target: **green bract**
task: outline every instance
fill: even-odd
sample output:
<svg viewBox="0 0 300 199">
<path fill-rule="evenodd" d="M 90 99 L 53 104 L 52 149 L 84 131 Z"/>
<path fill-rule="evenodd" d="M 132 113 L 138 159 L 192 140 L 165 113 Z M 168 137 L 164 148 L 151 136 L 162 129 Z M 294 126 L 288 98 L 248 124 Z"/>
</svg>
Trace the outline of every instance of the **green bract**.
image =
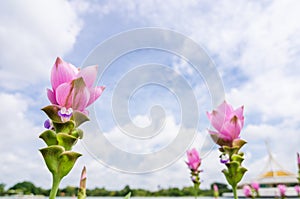
<svg viewBox="0 0 300 199">
<path fill-rule="evenodd" d="M 77 141 L 83 137 L 83 131 L 77 127 L 90 119 L 84 114 L 78 111 L 74 111 L 71 116 L 69 121 L 62 121 L 62 120 L 58 113 L 60 111 L 60 107 L 56 105 L 49 105 L 42 109 L 47 115 L 51 120 L 53 127 L 51 130 L 47 130 L 40 134 L 39 138 L 40 138 L 46 143 L 47 147 L 40 149 L 40 153 L 41 152 L 47 166 L 53 177 L 53 184 L 52 189 L 50 194 L 50 198 L 54 198 L 56 194 L 59 184 L 63 177 L 69 173 L 73 167 L 76 161 L 81 154 L 71 151 L 73 146 L 77 143 Z"/>
<path fill-rule="evenodd" d="M 42 109 L 51 120 L 52 120 L 53 124 L 64 124 L 64 123 L 61 119 L 61 118 L 58 113 L 58 112 L 60 109 L 60 107 L 56 105 L 50 105 L 43 108 Z M 74 126 L 77 127 L 81 125 L 83 123 L 90 120 L 89 119 L 85 114 L 84 114 L 78 111 L 73 111 L 72 117 L 71 117 L 70 121 L 74 122 Z"/>
<path fill-rule="evenodd" d="M 229 157 L 229 162 L 225 164 L 227 168 L 222 171 L 225 175 L 226 179 L 233 189 L 236 189 L 237 185 L 241 180 L 247 170 L 247 169 L 242 166 L 242 163 L 244 159 L 244 153 L 240 152 L 239 151 L 244 144 L 246 144 L 246 141 L 239 139 L 233 141 L 232 146 L 233 147 L 225 146 L 221 147 L 220 150 L 223 154 L 227 154 Z"/>
</svg>

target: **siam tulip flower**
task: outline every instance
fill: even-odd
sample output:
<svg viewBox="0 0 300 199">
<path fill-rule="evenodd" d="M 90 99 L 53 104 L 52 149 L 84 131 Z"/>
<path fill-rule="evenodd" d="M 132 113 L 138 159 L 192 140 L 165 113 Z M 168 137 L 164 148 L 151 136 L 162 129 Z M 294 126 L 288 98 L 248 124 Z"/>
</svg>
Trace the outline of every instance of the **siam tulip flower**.
<svg viewBox="0 0 300 199">
<path fill-rule="evenodd" d="M 280 194 L 280 195 L 283 199 L 285 197 L 286 187 L 285 185 L 281 184 L 279 184 L 278 187 Z"/>
<path fill-rule="evenodd" d="M 298 171 L 298 177 L 297 177 L 299 184 L 300 182 L 300 154 L 298 153 L 297 152 L 297 157 Z"/>
<path fill-rule="evenodd" d="M 86 172 L 86 168 L 84 165 L 84 167 L 81 174 L 80 183 L 80 188 L 82 189 L 86 189 L 86 181 L 87 177 Z"/>
<path fill-rule="evenodd" d="M 198 169 L 201 163 L 201 160 L 198 153 L 196 149 L 190 149 L 192 150 L 188 150 L 187 153 L 188 161 L 186 163 L 191 170 L 194 171 L 198 171 Z"/>
<path fill-rule="evenodd" d="M 53 105 L 57 105 L 68 110 L 79 111 L 85 113 L 87 113 L 85 109 L 97 99 L 101 94 L 105 87 L 102 86 L 98 87 L 93 87 L 97 74 L 97 66 L 92 66 L 86 67 L 80 70 L 71 64 L 64 61 L 58 57 L 52 69 L 51 74 L 51 78 L 52 90 L 47 89 L 48 98 Z"/>
<path fill-rule="evenodd" d="M 260 184 L 256 182 L 252 182 L 251 185 L 251 186 L 254 190 L 257 198 L 258 197 L 260 196 L 259 192 Z"/>
<path fill-rule="evenodd" d="M 298 153 L 297 152 L 297 158 L 298 168 L 300 171 L 300 154 Z"/>
<path fill-rule="evenodd" d="M 293 188 L 295 188 L 295 192 L 296 191 L 298 196 L 300 196 L 300 186 L 298 185 L 297 185 Z"/>
<path fill-rule="evenodd" d="M 218 192 L 218 187 L 215 183 L 213 186 L 214 191 L 217 192 Z"/>
<path fill-rule="evenodd" d="M 199 175 L 201 171 L 202 172 L 199 168 L 201 164 L 201 158 L 200 158 L 198 153 L 196 149 L 194 148 L 192 149 L 187 151 L 186 154 L 187 152 L 188 161 L 186 163 L 191 171 L 191 179 L 194 185 L 195 197 L 196 199 L 197 197 L 200 184 L 200 179 Z"/>
<path fill-rule="evenodd" d="M 226 178 L 227 182 L 231 185 L 233 193 L 234 199 L 238 198 L 237 192 L 237 188 L 238 184 L 241 180 L 247 170 L 246 168 L 241 165 L 244 159 L 244 153 L 240 152 L 239 151 L 246 142 L 246 141 L 240 138 L 240 133 L 244 125 L 243 106 L 235 110 L 225 101 L 217 107 L 217 109 L 212 111 L 211 113 L 207 112 L 207 116 L 212 126 L 214 127 L 215 131 L 209 130 L 209 132 L 214 142 L 220 146 L 219 150 L 222 154 L 220 156 L 220 162 L 226 165 L 226 169 L 221 170 Z"/>
<path fill-rule="evenodd" d="M 215 199 L 217 199 L 219 195 L 219 190 L 217 185 L 215 184 L 213 185 L 214 195 Z"/>
<path fill-rule="evenodd" d="M 105 87 L 93 87 L 97 74 L 97 66 L 92 66 L 79 70 L 72 65 L 64 61 L 60 58 L 57 58 L 51 72 L 51 81 L 52 89 L 47 90 L 48 99 L 51 101 L 52 105 L 47 106 L 42 109 L 50 119 L 45 120 L 44 127 L 48 129 L 41 133 L 39 137 L 48 145 L 40 150 L 48 169 L 52 174 L 52 187 L 49 194 L 49 199 L 55 199 L 58 191 L 61 180 L 72 170 L 77 160 L 82 154 L 72 151 L 72 148 L 83 135 L 84 131 L 78 128 L 80 125 L 89 120 L 86 108 L 96 100 L 101 94 Z M 78 198 L 82 199 L 86 199 L 86 170 L 84 167 L 81 177 Z"/>
<path fill-rule="evenodd" d="M 78 199 L 85 199 L 86 197 L 86 183 L 87 177 L 86 172 L 86 168 L 84 165 L 84 167 L 81 174 L 80 183 L 78 193 Z"/>
<path fill-rule="evenodd" d="M 253 182 L 252 181 L 251 186 L 257 193 L 260 187 L 259 183 L 255 182 Z"/>
<path fill-rule="evenodd" d="M 243 129 L 244 121 L 243 110 L 243 106 L 235 110 L 233 109 L 231 105 L 227 104 L 225 100 L 222 104 L 217 107 L 217 110 L 214 110 L 210 113 L 207 112 L 208 120 L 209 118 L 210 122 L 215 129 L 217 131 L 213 131 L 209 130 L 209 132 L 214 141 L 221 146 L 225 145 L 231 147 L 234 140 L 240 139 L 239 138 L 240 134 L 242 127 Z"/>
<path fill-rule="evenodd" d="M 245 185 L 244 187 L 243 185 L 243 192 L 246 197 L 252 197 L 252 191 L 250 186 L 249 185 Z"/>
</svg>

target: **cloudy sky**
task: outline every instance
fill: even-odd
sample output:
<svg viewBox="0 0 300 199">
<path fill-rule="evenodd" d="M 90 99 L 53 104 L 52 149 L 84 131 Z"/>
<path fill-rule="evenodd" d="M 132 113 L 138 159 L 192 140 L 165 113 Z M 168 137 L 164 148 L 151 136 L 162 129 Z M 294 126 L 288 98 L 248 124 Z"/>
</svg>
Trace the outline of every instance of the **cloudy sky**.
<svg viewBox="0 0 300 199">
<path fill-rule="evenodd" d="M 212 60 L 220 76 L 224 87 L 225 97 L 234 107 L 245 106 L 245 126 L 241 135 L 248 143 L 243 149 L 246 155 L 245 166 L 249 169 L 244 180 L 252 180 L 262 172 L 268 156 L 265 141 L 284 169 L 296 173 L 296 153 L 299 149 L 300 111 L 299 101 L 300 97 L 300 25 L 298 21 L 300 17 L 300 2 L 296 0 L 276 1 L 220 1 L 213 3 L 207 0 L 173 1 L 135 1 L 131 0 L 101 1 L 86 1 L 82 0 L 66 1 L 2 1 L 0 8 L 0 104 L 1 121 L 0 158 L 1 172 L 0 181 L 10 186 L 20 181 L 29 180 L 42 187 L 49 188 L 51 183 L 51 177 L 38 150 L 45 145 L 38 137 L 43 130 L 43 123 L 46 117 L 39 109 L 49 104 L 45 91 L 50 85 L 49 79 L 51 68 L 57 56 L 81 68 L 88 61 L 97 46 L 113 36 L 132 29 L 152 27 L 175 31 L 198 43 Z M 72 171 L 62 182 L 62 187 L 69 185 L 77 185 L 81 168 L 86 164 L 88 171 L 88 187 L 105 187 L 109 189 L 120 189 L 127 185 L 137 188 L 157 189 L 158 185 L 165 188 L 173 186 L 190 186 L 189 173 L 184 162 L 183 150 L 168 166 L 155 171 L 142 174 L 132 174 L 110 168 L 109 164 L 103 165 L 102 154 L 108 160 L 113 160 L 127 168 L 136 168 L 132 159 L 121 158 L 105 144 L 91 142 L 90 136 L 101 128 L 101 132 L 109 142 L 119 150 L 135 154 L 151 154 L 166 148 L 173 142 L 181 129 L 189 136 L 196 130 L 196 137 L 192 140 L 191 147 L 195 147 L 201 152 L 203 159 L 202 187 L 207 188 L 211 182 L 226 182 L 220 171 L 224 167 L 219 164 L 217 146 L 214 146 L 207 135 L 208 122 L 204 113 L 214 108 L 205 75 L 199 74 L 188 61 L 172 53 L 157 49 L 141 49 L 121 56 L 107 67 L 97 84 L 106 86 L 106 90 L 92 109 L 95 119 L 92 123 L 98 125 L 97 129 L 92 125 L 87 124 L 83 127 L 87 136 L 73 149 L 83 154 Z M 126 134 L 126 130 L 136 127 L 146 127 L 154 123 L 157 118 L 164 117 L 163 124 L 153 124 L 160 127 L 158 133 L 145 139 L 137 139 Z M 186 90 L 191 91 L 196 100 L 197 111 L 194 116 L 191 109 L 188 120 L 198 119 L 197 127 L 193 129 L 189 123 L 182 124 L 184 108 L 189 108 L 189 94 Z M 151 115 L 151 107 L 156 105 L 163 107 L 164 115 Z M 143 168 L 161 161 L 154 158 L 150 161 L 140 162 Z M 130 44 L 131 39 L 108 47 L 114 49 Z M 145 64 L 152 64 L 149 70 L 140 72 L 136 70 L 139 65 L 145 70 Z M 119 114 L 128 113 L 131 120 L 118 119 Z M 153 84 L 159 80 L 164 81 L 165 85 Z M 131 90 L 135 82 L 139 82 L 138 88 Z M 120 91 L 132 91 L 130 97 Z M 158 153 L 157 159 L 166 157 Z M 143 84 L 138 81 L 145 81 L 151 84 Z M 167 67 L 155 68 L 159 64 Z M 96 59 L 94 64 L 101 64 Z"/>
</svg>

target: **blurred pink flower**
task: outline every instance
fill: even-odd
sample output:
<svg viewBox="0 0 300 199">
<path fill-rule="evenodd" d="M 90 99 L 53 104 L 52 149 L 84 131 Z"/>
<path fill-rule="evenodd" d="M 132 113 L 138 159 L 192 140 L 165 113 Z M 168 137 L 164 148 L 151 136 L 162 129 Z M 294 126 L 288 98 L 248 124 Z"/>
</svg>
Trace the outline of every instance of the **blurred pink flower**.
<svg viewBox="0 0 300 199">
<path fill-rule="evenodd" d="M 243 188 L 243 192 L 246 197 L 252 197 L 252 191 L 250 186 L 248 185 L 244 185 Z"/>
<path fill-rule="evenodd" d="M 253 182 L 252 181 L 251 186 L 257 193 L 260 187 L 259 183 L 255 182 Z"/>
<path fill-rule="evenodd" d="M 217 185 L 215 183 L 213 186 L 214 194 L 214 198 L 217 199 L 219 195 L 219 190 Z"/>
<path fill-rule="evenodd" d="M 193 171 L 197 171 L 198 169 L 201 164 L 201 160 L 197 151 L 194 147 L 193 149 L 187 151 L 187 153 L 188 161 L 186 163 L 191 170 Z"/>
<path fill-rule="evenodd" d="M 86 172 L 86 168 L 84 165 L 84 167 L 81 174 L 80 182 L 80 186 L 78 186 L 82 189 L 86 189 L 86 181 L 87 177 Z"/>
<path fill-rule="evenodd" d="M 298 185 L 297 185 L 294 187 L 296 192 L 297 192 L 298 195 L 300 195 L 300 186 Z"/>
<path fill-rule="evenodd" d="M 279 184 L 278 187 L 281 197 L 284 197 L 285 195 L 286 190 L 286 186 L 282 184 Z"/>
<path fill-rule="evenodd" d="M 227 104 L 225 100 L 222 104 L 217 107 L 217 110 L 213 110 L 211 113 L 207 112 L 207 116 L 211 124 L 215 129 L 217 131 L 213 131 L 209 130 L 209 132 L 211 135 L 214 141 L 221 146 L 225 145 L 230 146 L 232 146 L 232 142 L 237 139 L 239 139 L 239 136 L 244 124 L 243 107 L 243 106 L 234 110 L 231 105 Z"/>
<path fill-rule="evenodd" d="M 51 79 L 52 89 L 47 89 L 48 98 L 53 105 L 58 105 L 67 109 L 77 110 L 81 112 L 85 112 L 85 108 L 94 102 L 102 93 L 105 87 L 101 86 L 97 87 L 92 87 L 95 81 L 97 76 L 97 66 L 92 66 L 86 67 L 80 70 L 71 64 L 64 61 L 58 57 L 52 69 L 51 74 Z"/>
<path fill-rule="evenodd" d="M 215 183 L 213 186 L 214 191 L 217 192 L 218 192 L 218 187 Z"/>
<path fill-rule="evenodd" d="M 297 160 L 299 171 L 300 169 L 300 154 L 298 152 L 297 154 Z"/>
</svg>

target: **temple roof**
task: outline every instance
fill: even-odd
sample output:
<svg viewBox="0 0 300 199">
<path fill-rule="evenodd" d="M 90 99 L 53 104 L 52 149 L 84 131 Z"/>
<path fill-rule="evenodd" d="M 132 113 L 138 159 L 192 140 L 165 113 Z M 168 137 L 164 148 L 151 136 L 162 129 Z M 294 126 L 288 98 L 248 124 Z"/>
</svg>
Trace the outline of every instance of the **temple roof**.
<svg viewBox="0 0 300 199">
<path fill-rule="evenodd" d="M 290 176 L 291 177 L 295 177 L 295 174 L 291 173 L 287 171 L 282 170 L 279 170 L 275 171 L 268 171 L 260 175 L 259 178 L 263 178 L 276 177 L 286 177 Z"/>
</svg>

